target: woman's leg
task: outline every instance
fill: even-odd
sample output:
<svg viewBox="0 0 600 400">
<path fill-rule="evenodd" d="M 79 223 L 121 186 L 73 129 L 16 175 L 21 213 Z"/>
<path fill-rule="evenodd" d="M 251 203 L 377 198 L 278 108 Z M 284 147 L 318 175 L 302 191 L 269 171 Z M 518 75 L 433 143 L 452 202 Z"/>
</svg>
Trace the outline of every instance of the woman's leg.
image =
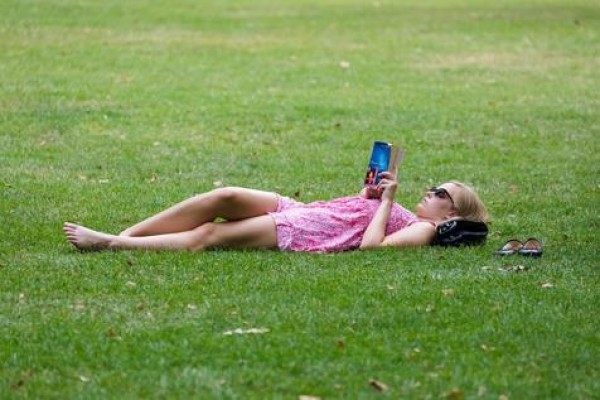
<svg viewBox="0 0 600 400">
<path fill-rule="evenodd" d="M 206 223 L 211 222 L 220 217 L 230 221 L 243 219 L 262 215 L 277 210 L 277 197 L 275 193 L 235 187 L 227 187 L 218 189 L 187 199 L 123 231 L 120 236 L 130 236 L 134 237 L 160 235 L 164 234 L 190 231 Z"/>
<path fill-rule="evenodd" d="M 172 250 L 186 250 L 195 251 L 221 247 L 226 248 L 277 248 L 277 242 L 276 227 L 273 218 L 267 215 L 263 215 L 235 221 L 217 223 L 209 222 L 189 231 L 140 237 L 114 235 L 96 231 L 76 224 L 66 223 L 63 228 L 68 241 L 81 250 L 127 249 Z"/>
</svg>

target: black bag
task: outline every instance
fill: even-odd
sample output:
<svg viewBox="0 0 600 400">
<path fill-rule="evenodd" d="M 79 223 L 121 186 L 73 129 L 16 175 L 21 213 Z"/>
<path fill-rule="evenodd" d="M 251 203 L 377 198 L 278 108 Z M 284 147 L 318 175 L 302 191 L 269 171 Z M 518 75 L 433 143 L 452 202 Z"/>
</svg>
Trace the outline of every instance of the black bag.
<svg viewBox="0 0 600 400">
<path fill-rule="evenodd" d="M 483 222 L 464 219 L 452 219 L 440 223 L 436 228 L 436 236 L 432 245 L 445 246 L 453 246 L 457 247 L 462 245 L 466 246 L 475 245 L 482 245 L 485 243 L 488 233 L 488 226 Z"/>
</svg>

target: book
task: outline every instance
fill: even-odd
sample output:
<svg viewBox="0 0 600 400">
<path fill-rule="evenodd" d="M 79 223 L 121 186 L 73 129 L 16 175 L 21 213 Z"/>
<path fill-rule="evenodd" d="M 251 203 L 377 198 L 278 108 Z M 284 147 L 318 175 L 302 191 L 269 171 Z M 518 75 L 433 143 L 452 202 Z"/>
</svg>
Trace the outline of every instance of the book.
<svg viewBox="0 0 600 400">
<path fill-rule="evenodd" d="M 380 197 L 381 194 L 376 190 L 377 185 L 381 179 L 379 175 L 381 172 L 388 171 L 396 171 L 403 158 L 404 152 L 396 146 L 390 143 L 379 141 L 375 141 L 372 150 L 364 180 L 364 186 L 366 189 L 367 197 L 372 198 Z"/>
</svg>

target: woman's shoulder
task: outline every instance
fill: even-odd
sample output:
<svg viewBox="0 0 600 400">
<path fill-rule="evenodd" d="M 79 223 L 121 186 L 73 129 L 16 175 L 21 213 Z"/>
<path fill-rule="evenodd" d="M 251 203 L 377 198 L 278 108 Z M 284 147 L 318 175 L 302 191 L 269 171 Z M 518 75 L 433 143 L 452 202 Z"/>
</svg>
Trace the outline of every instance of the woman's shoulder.
<svg viewBox="0 0 600 400">
<path fill-rule="evenodd" d="M 424 226 L 422 227 L 428 226 L 433 230 L 435 230 L 437 226 L 437 224 L 431 221 L 427 221 L 419 219 L 416 216 L 415 219 L 413 222 L 411 222 L 410 226 L 419 224 L 419 226 Z"/>
</svg>

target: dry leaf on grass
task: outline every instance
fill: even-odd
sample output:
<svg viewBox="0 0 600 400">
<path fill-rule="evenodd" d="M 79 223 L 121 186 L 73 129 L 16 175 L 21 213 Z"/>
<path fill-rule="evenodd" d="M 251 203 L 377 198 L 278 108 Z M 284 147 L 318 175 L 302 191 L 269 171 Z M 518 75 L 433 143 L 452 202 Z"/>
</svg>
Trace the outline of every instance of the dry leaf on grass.
<svg viewBox="0 0 600 400">
<path fill-rule="evenodd" d="M 126 284 L 126 286 L 132 288 L 136 287 L 136 283 L 132 281 L 127 281 Z"/>
<path fill-rule="evenodd" d="M 421 354 L 421 350 L 420 349 L 415 347 L 415 348 L 407 350 L 405 353 L 407 359 L 412 360 L 418 360 Z"/>
<path fill-rule="evenodd" d="M 482 350 L 487 352 L 490 351 L 494 351 L 496 348 L 492 346 L 489 346 L 485 344 L 481 344 L 480 346 Z"/>
<path fill-rule="evenodd" d="M 478 397 L 482 397 L 486 394 L 487 390 L 487 389 L 484 385 L 480 385 L 478 388 L 478 394 L 477 392 Z"/>
<path fill-rule="evenodd" d="M 382 382 L 379 381 L 374 379 L 369 379 L 369 385 L 375 389 L 382 392 L 388 390 L 388 386 Z"/>
<path fill-rule="evenodd" d="M 442 292 L 443 295 L 448 297 L 449 296 L 453 296 L 455 293 L 454 289 L 448 288 L 447 289 L 443 289 Z"/>
<path fill-rule="evenodd" d="M 506 272 L 516 272 L 516 273 L 528 271 L 527 270 L 530 268 L 522 265 L 513 265 L 511 266 L 506 266 L 498 268 L 499 271 Z"/>
<path fill-rule="evenodd" d="M 222 181 L 216 180 L 218 181 L 214 181 L 213 184 L 214 187 L 219 188 L 223 187 L 224 185 Z"/>
<path fill-rule="evenodd" d="M 23 379 L 19 379 L 18 381 L 11 385 L 11 389 L 15 390 L 19 389 L 24 386 L 25 382 Z"/>
<path fill-rule="evenodd" d="M 340 67 L 344 69 L 348 69 L 350 67 L 350 63 L 347 61 L 341 61 L 339 64 Z"/>
<path fill-rule="evenodd" d="M 316 396 L 306 395 L 300 395 L 299 397 L 298 395 L 298 400 L 321 400 L 321 398 Z"/>
<path fill-rule="evenodd" d="M 555 285 L 550 282 L 546 282 L 541 285 L 542 288 L 550 288 L 555 287 L 553 286 Z"/>
<path fill-rule="evenodd" d="M 123 339 L 111 328 L 105 333 L 105 337 L 109 339 L 110 339 L 119 341 Z"/>
<path fill-rule="evenodd" d="M 461 389 L 455 388 L 454 388 L 449 391 L 445 393 L 443 397 L 448 400 L 460 400 L 464 398 L 464 393 Z"/>
<path fill-rule="evenodd" d="M 35 372 L 31 369 L 26 370 L 21 376 L 19 380 L 11 385 L 11 389 L 16 390 L 20 389 L 21 388 L 25 385 L 26 381 L 33 377 Z"/>
<path fill-rule="evenodd" d="M 237 328 L 238 329 L 230 330 L 223 332 L 223 335 L 231 335 L 238 334 L 236 335 L 251 334 L 263 334 L 269 332 L 269 329 L 263 328 L 251 328 L 247 329 Z"/>
</svg>

